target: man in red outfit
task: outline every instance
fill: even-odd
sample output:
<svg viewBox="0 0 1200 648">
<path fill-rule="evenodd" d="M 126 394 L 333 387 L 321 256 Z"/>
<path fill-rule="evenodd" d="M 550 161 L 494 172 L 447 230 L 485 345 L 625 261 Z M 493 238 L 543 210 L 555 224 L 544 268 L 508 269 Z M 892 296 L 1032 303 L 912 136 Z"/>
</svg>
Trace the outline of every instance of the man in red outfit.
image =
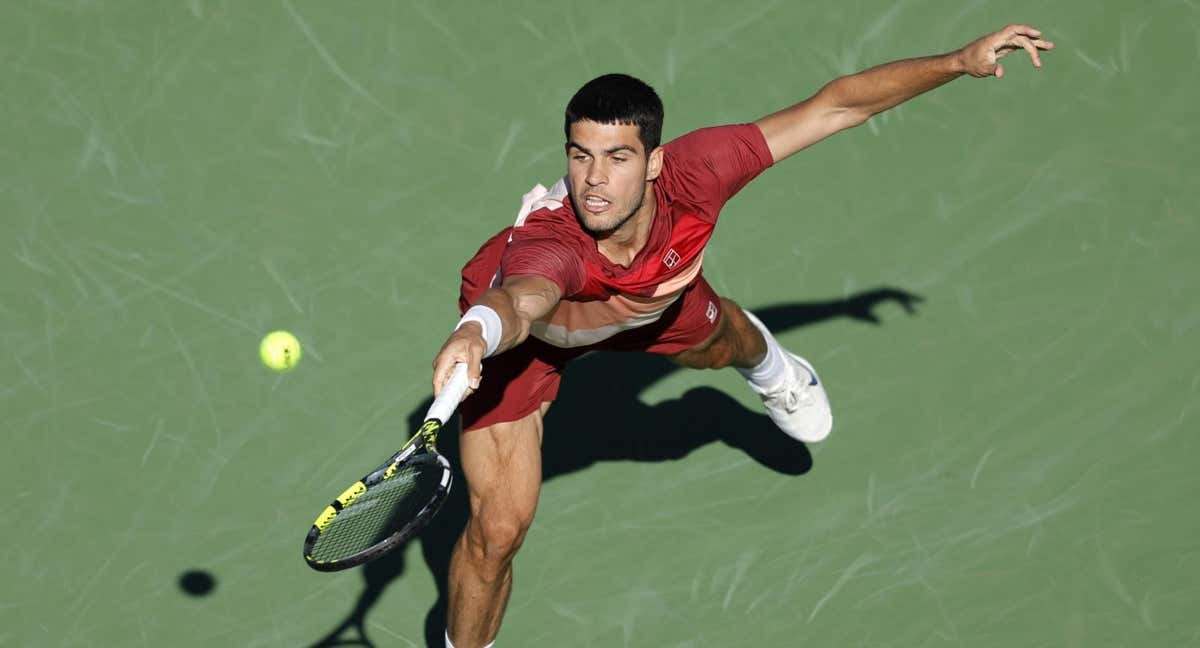
<svg viewBox="0 0 1200 648">
<path fill-rule="evenodd" d="M 542 419 L 557 393 L 563 367 L 571 359 L 593 350 L 636 350 L 665 355 L 679 365 L 697 368 L 735 367 L 760 396 L 770 417 L 785 433 L 805 443 L 823 440 L 832 429 L 832 415 L 824 387 L 810 363 L 784 350 L 756 317 L 714 292 L 701 273 L 703 253 L 724 203 L 767 167 L 839 131 L 862 124 L 873 115 L 962 76 L 1004 76 L 998 58 L 1023 48 L 1040 68 L 1039 51 L 1053 48 L 1033 26 L 1011 25 L 949 54 L 893 62 L 832 81 L 807 100 L 751 123 L 702 129 L 660 146 L 663 106 L 651 87 L 627 75 L 604 75 L 585 84 L 567 105 L 565 122 L 567 175 L 548 190 L 540 185 L 526 195 L 516 224 L 489 240 L 464 268 L 461 303 L 464 316 L 434 360 L 433 388 L 438 392 L 457 363 L 466 363 L 473 394 L 462 403 L 461 463 L 469 485 L 471 516 L 454 550 L 449 573 L 448 648 L 490 647 L 498 632 L 512 582 L 512 560 L 532 521 L 540 488 Z"/>
</svg>

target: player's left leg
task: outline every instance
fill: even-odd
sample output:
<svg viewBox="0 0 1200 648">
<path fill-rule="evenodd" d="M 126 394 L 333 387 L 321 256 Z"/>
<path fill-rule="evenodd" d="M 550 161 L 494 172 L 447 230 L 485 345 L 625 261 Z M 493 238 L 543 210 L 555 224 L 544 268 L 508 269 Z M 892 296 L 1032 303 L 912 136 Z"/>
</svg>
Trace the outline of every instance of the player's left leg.
<svg viewBox="0 0 1200 648">
<path fill-rule="evenodd" d="M 794 438 L 807 442 L 820 441 L 827 437 L 832 427 L 831 409 L 824 388 L 811 365 L 804 359 L 783 349 L 770 332 L 755 316 L 728 299 L 719 298 L 719 316 L 711 333 L 704 341 L 681 352 L 669 356 L 676 364 L 696 368 L 718 368 L 733 366 L 746 378 L 750 386 L 762 399 L 770 417 L 782 430 Z M 680 319 L 687 320 L 689 311 L 699 310 L 684 303 Z M 711 322 L 714 303 L 710 298 L 706 310 Z M 705 283 L 702 288 L 711 290 Z"/>
</svg>

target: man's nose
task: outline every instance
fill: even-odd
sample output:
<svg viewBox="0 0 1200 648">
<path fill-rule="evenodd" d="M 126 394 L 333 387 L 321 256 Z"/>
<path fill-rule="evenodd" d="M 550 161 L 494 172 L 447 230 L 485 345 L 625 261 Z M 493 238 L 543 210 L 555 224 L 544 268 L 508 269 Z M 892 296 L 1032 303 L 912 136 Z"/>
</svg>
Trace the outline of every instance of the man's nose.
<svg viewBox="0 0 1200 648">
<path fill-rule="evenodd" d="M 595 162 L 589 166 L 588 172 L 586 177 L 586 181 L 589 185 L 594 186 L 605 184 L 607 179 L 607 175 L 606 171 L 599 162 Z"/>
</svg>

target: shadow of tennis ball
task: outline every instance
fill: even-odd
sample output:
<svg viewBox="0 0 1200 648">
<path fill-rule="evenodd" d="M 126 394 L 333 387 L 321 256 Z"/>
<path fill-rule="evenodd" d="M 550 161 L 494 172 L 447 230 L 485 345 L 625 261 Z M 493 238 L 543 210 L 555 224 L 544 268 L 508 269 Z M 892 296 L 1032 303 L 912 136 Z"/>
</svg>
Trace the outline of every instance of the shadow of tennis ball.
<svg viewBox="0 0 1200 648">
<path fill-rule="evenodd" d="M 215 587 L 216 583 L 214 577 L 208 572 L 201 570 L 188 570 L 181 574 L 178 583 L 180 588 L 186 593 L 192 596 L 200 597 L 210 594 Z"/>
</svg>

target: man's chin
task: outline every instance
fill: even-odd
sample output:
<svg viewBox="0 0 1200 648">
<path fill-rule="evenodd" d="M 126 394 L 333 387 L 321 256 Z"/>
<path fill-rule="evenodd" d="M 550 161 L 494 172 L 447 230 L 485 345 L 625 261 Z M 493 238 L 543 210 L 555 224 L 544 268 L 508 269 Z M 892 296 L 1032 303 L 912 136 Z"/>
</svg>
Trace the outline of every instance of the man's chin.
<svg viewBox="0 0 1200 648">
<path fill-rule="evenodd" d="M 610 217 L 604 218 L 599 218 L 589 215 L 579 214 L 578 220 L 585 231 L 594 236 L 601 236 L 610 234 L 616 230 L 625 222 L 625 218 Z"/>
<path fill-rule="evenodd" d="M 617 220 L 607 220 L 602 222 L 590 221 L 586 219 L 581 219 L 583 227 L 589 234 L 600 236 L 610 234 L 618 228 L 621 221 Z"/>
</svg>

